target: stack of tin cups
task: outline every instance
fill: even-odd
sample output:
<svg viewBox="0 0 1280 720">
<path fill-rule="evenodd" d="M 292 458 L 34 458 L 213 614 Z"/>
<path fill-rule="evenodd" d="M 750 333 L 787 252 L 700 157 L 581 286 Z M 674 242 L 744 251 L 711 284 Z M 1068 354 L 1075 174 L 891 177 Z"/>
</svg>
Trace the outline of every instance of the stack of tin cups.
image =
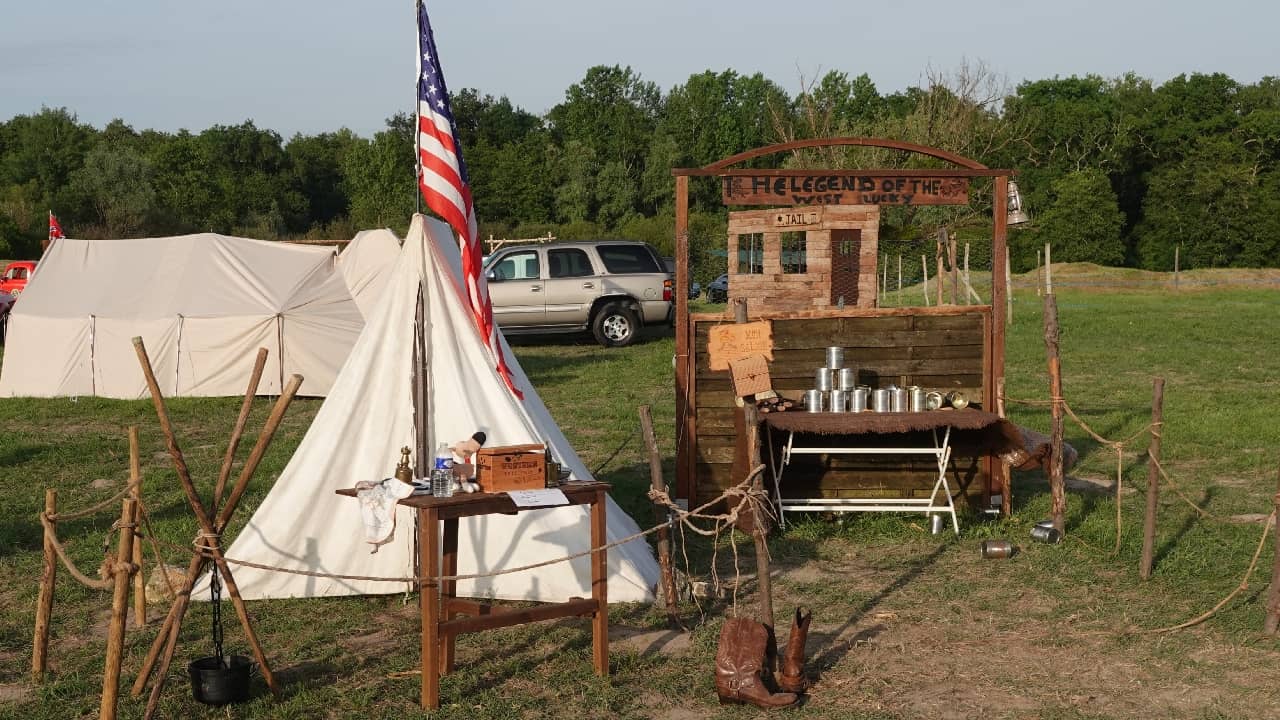
<svg viewBox="0 0 1280 720">
<path fill-rule="evenodd" d="M 840 347 L 827 347 L 825 366 L 817 369 L 815 375 L 815 388 L 805 392 L 805 407 L 808 412 L 860 412 L 866 409 L 867 389 L 856 386 L 856 369 L 844 367 L 844 349 Z"/>
</svg>

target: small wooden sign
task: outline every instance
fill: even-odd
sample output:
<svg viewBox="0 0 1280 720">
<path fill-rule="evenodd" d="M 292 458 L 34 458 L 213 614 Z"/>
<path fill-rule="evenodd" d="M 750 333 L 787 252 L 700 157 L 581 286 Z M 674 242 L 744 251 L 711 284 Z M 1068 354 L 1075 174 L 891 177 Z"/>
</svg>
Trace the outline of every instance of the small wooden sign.
<svg viewBox="0 0 1280 720">
<path fill-rule="evenodd" d="M 729 370 L 731 362 L 753 355 L 759 355 L 768 360 L 773 360 L 772 325 L 768 320 L 745 323 L 715 325 L 709 330 L 708 345 L 709 362 L 711 370 Z"/>
<path fill-rule="evenodd" d="M 722 200 L 725 205 L 962 205 L 968 202 L 969 179 L 964 177 L 930 176 L 926 173 L 916 176 L 883 176 L 856 174 L 845 171 L 829 171 L 810 175 L 760 176 L 729 176 L 722 179 Z"/>
<path fill-rule="evenodd" d="M 774 216 L 774 227 L 789 227 L 811 225 L 816 225 L 820 223 L 822 218 L 822 208 L 815 210 L 785 210 L 777 212 Z"/>
<path fill-rule="evenodd" d="M 764 393 L 772 389 L 772 384 L 766 360 L 762 355 L 754 355 L 735 360 L 730 363 L 735 395 L 739 397 L 746 397 Z"/>
</svg>

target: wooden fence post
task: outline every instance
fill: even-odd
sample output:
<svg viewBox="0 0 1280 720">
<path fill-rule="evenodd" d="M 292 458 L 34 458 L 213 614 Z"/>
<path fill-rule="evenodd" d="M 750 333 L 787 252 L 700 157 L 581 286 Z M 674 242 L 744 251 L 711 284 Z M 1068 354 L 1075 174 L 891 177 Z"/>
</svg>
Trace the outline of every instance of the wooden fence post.
<svg viewBox="0 0 1280 720">
<path fill-rule="evenodd" d="M 1264 633 L 1269 636 L 1275 636 L 1280 625 L 1280 532 L 1277 532 L 1275 538 L 1275 553 L 1272 576 L 1268 594 L 1267 611 L 1264 623 Z M 1273 519 L 1278 529 L 1280 529 L 1280 473 L 1278 473 L 1277 491 L 1273 499 L 1275 510 Z"/>
<path fill-rule="evenodd" d="M 926 255 L 921 254 L 923 277 L 923 284 L 922 286 L 924 298 L 924 303 L 927 308 L 930 304 L 929 287 L 929 276 Z"/>
<path fill-rule="evenodd" d="M 677 600 L 671 554 L 670 528 L 670 517 L 668 508 L 655 503 L 654 508 L 656 520 L 662 526 L 657 532 L 657 545 L 660 570 L 660 584 L 665 606 L 669 619 L 678 626 L 677 607 Z M 667 484 L 663 477 L 661 456 L 657 444 L 653 428 L 650 407 L 642 404 L 639 409 L 642 432 L 648 450 L 652 489 L 656 492 L 667 493 Z"/>
<path fill-rule="evenodd" d="M 774 629 L 774 617 L 772 595 L 770 563 L 766 537 L 765 518 L 760 513 L 755 502 L 753 501 L 748 504 L 752 515 L 752 533 L 756 557 L 758 593 L 760 597 L 760 622 L 766 626 L 772 635 Z M 760 433 L 758 409 L 753 401 L 744 405 L 744 427 L 746 435 L 747 472 L 752 472 L 761 464 Z M 748 322 L 747 305 L 746 300 L 738 300 L 735 309 L 735 321 L 739 323 Z M 751 484 L 751 492 L 759 494 L 764 492 L 764 483 L 762 475 L 757 474 Z"/>
<path fill-rule="evenodd" d="M 119 537 L 115 563 L 112 570 L 114 582 L 112 608 L 108 631 L 108 637 L 104 667 L 103 687 L 100 705 L 99 720 L 116 720 L 124 636 L 129 604 L 128 594 L 132 573 L 130 565 L 133 556 L 134 540 L 134 528 L 137 504 L 133 497 L 123 500 L 120 520 L 118 525 Z"/>
<path fill-rule="evenodd" d="M 32 664 L 32 680 L 38 684 L 43 681 L 47 666 L 47 655 L 50 625 L 56 577 L 57 560 L 52 531 L 46 529 L 43 538 L 43 556 L 34 632 Z M 56 520 L 57 490 L 48 487 L 45 492 L 45 501 L 44 512 L 50 519 L 50 523 L 56 527 Z"/>
<path fill-rule="evenodd" d="M 143 570 L 143 560 L 142 543 L 138 541 L 135 533 L 135 541 L 132 545 L 132 561 L 136 568 L 134 576 L 133 598 L 134 626 L 140 628 L 146 626 L 146 613 L 145 580 Z M 132 489 L 131 497 L 136 501 L 135 522 L 142 512 L 141 493 L 141 476 L 138 426 L 134 425 L 128 428 L 130 459 L 130 482 Z"/>
<path fill-rule="evenodd" d="M 1152 414 L 1152 437 L 1148 451 L 1149 458 L 1147 492 L 1143 536 L 1143 545 L 1139 573 L 1142 580 L 1148 580 L 1152 574 L 1159 491 L 1159 463 L 1161 452 L 1164 379 L 1158 376 L 1153 383 Z"/>
<path fill-rule="evenodd" d="M 1004 255 L 1005 273 L 1006 301 L 1007 309 L 1006 316 L 1008 324 L 1012 325 L 1014 316 L 1013 313 L 1013 301 L 1011 263 L 1007 248 Z M 999 261 L 993 258 L 994 263 Z"/>
<path fill-rule="evenodd" d="M 1059 331 L 1056 298 L 1051 292 L 1046 292 L 1044 299 L 1044 337 L 1048 359 L 1048 367 L 1050 380 L 1052 420 L 1051 453 L 1049 468 L 1049 480 L 1052 496 L 1052 518 L 1054 526 L 1061 533 L 1065 531 L 1065 494 L 1063 472 L 1063 436 L 1064 428 L 1061 369 L 1059 347 Z"/>
<path fill-rule="evenodd" d="M 897 257 L 897 290 L 895 300 L 895 305 L 899 307 L 902 303 L 901 293 L 903 281 L 902 270 L 902 255 L 899 253 Z"/>
</svg>

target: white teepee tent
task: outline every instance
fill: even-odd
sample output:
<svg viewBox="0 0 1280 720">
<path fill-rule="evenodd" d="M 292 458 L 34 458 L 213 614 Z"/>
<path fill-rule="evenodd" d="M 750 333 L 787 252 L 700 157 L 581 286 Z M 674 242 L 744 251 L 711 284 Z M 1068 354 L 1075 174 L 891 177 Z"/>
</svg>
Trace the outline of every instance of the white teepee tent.
<svg viewBox="0 0 1280 720">
<path fill-rule="evenodd" d="M 427 352 L 429 448 L 468 437 L 477 429 L 487 432 L 489 446 L 544 442 L 575 479 L 590 479 L 589 473 L 560 431 L 508 349 L 504 347 L 523 400 L 517 399 L 501 380 L 468 312 L 462 289 L 459 251 L 447 224 L 416 215 L 384 291 L 306 436 L 266 498 L 227 551 L 227 556 L 276 566 L 347 575 L 403 577 L 412 575 L 413 512 L 399 507 L 395 539 L 372 554 L 363 539 L 360 503 L 333 491 L 392 475 L 401 447 L 415 444 L 411 387 L 412 349 L 419 282 L 423 282 Z M 576 553 L 589 548 L 588 512 L 581 506 L 460 520 L 458 573 L 489 572 Z M 458 595 L 519 600 L 557 601 L 590 594 L 589 556 L 528 571 L 458 582 Z M 340 580 L 287 574 L 240 566 L 233 571 L 245 598 L 303 597 L 401 592 L 404 583 Z M 650 547 L 640 538 L 608 552 L 608 597 L 612 602 L 652 600 L 659 572 Z M 610 541 L 638 532 L 637 524 L 610 499 L 606 510 Z"/>
</svg>

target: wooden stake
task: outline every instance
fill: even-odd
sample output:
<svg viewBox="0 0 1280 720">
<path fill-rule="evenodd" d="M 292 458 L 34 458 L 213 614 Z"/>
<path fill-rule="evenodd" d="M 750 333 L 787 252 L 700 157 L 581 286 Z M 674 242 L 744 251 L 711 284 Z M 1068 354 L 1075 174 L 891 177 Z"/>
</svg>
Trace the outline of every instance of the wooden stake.
<svg viewBox="0 0 1280 720">
<path fill-rule="evenodd" d="M 1051 248 L 1049 243 L 1046 243 L 1044 250 L 1045 276 L 1045 295 L 1053 294 L 1052 275 Z"/>
<path fill-rule="evenodd" d="M 901 295 L 903 281 L 902 268 L 902 256 L 899 252 L 897 256 L 897 288 L 895 300 L 895 305 L 901 305 L 902 302 Z"/>
<path fill-rule="evenodd" d="M 1152 413 L 1152 437 L 1148 451 L 1149 460 L 1148 469 L 1146 505 L 1143 534 L 1143 545 L 1139 571 L 1140 578 L 1147 581 L 1152 575 L 1159 492 L 1159 462 L 1161 454 L 1164 378 L 1158 377 L 1153 380 Z"/>
<path fill-rule="evenodd" d="M 881 294 L 882 298 L 879 306 L 884 306 L 887 301 L 887 297 L 888 289 L 887 285 L 888 271 L 888 260 L 886 256 L 883 264 L 881 286 Z"/>
<path fill-rule="evenodd" d="M 1007 309 L 1007 322 L 1012 325 L 1013 319 L 1013 299 L 1011 273 L 1011 266 L 1009 254 L 1007 250 L 1004 254 L 1006 299 Z"/>
<path fill-rule="evenodd" d="M 936 285 L 935 289 L 936 293 L 936 305 L 941 306 L 944 304 L 945 281 L 944 278 L 943 247 L 945 236 L 945 229 L 940 229 L 939 233 L 939 237 L 935 239 L 935 247 Z"/>
<path fill-rule="evenodd" d="M 752 503 L 750 507 L 753 515 L 752 533 L 756 556 L 758 593 L 760 598 L 759 621 L 767 627 L 772 635 L 774 628 L 774 621 L 769 554 L 766 538 L 765 518 L 761 516 L 756 504 Z M 746 403 L 744 410 L 744 424 L 747 446 L 747 465 L 749 473 L 761 464 L 760 434 L 758 410 L 754 403 Z M 748 322 L 746 301 L 738 301 L 735 311 L 735 320 L 739 323 Z M 764 492 L 763 474 L 757 474 L 751 486 L 752 492 L 758 495 Z"/>
<path fill-rule="evenodd" d="M 1264 625 L 1264 635 L 1275 636 L 1280 628 L 1280 532 L 1276 532 L 1274 541 L 1275 545 L 1275 553 L 1273 563 L 1273 570 L 1268 595 Z M 1278 473 L 1277 490 L 1273 500 L 1275 511 L 1273 520 L 1280 529 L 1280 473 Z"/>
<path fill-rule="evenodd" d="M 1049 291 L 1044 298 L 1044 336 L 1047 354 L 1052 405 L 1051 455 L 1049 469 L 1049 480 L 1052 496 L 1052 517 L 1054 526 L 1062 534 L 1065 530 L 1065 493 L 1063 471 L 1063 443 L 1064 421 L 1062 403 L 1062 382 L 1059 349 L 1059 332 L 1056 297 Z"/>
<path fill-rule="evenodd" d="M 657 532 L 657 541 L 658 555 L 661 577 L 661 589 L 666 610 L 670 621 L 676 626 L 680 625 L 677 613 L 677 600 L 671 554 L 670 519 L 668 508 L 655 503 L 654 507 L 656 522 L 662 526 Z M 666 493 L 667 485 L 663 476 L 661 456 L 654 433 L 650 409 L 649 405 L 641 405 L 639 410 L 642 432 L 648 451 L 651 480 L 651 487 L 655 492 Z"/>
<path fill-rule="evenodd" d="M 135 567 L 133 582 L 134 625 L 139 628 L 144 627 L 146 622 L 145 580 L 143 570 L 143 550 L 141 542 L 133 542 L 132 547 L 132 562 Z M 130 484 L 132 488 L 131 496 L 135 502 L 135 523 L 141 512 L 141 477 L 138 427 L 134 425 L 128 427 L 129 448 Z M 138 536 L 135 529 L 135 541 Z"/>
<path fill-rule="evenodd" d="M 112 607 L 109 625 L 99 719 L 104 720 L 116 720 L 124 635 L 128 611 L 128 597 L 130 580 L 133 573 L 129 565 L 133 556 L 134 540 L 134 525 L 136 517 L 137 501 L 131 497 L 123 500 L 119 528 L 119 538 L 113 574 L 114 581 Z"/>
<path fill-rule="evenodd" d="M 929 276 L 926 255 L 922 254 L 921 258 L 922 262 L 923 280 L 923 287 L 924 303 L 927 308 L 930 304 L 929 283 Z"/>
<path fill-rule="evenodd" d="M 1175 290 L 1179 285 L 1180 261 L 1180 243 L 1175 245 L 1174 281 Z"/>
<path fill-rule="evenodd" d="M 268 353 L 267 348 L 259 348 L 236 423 L 233 428 L 231 436 L 215 486 L 211 512 L 216 515 L 221 504 L 226 484 L 230 476 L 238 446 L 248 421 L 254 400 L 267 359 Z"/>
<path fill-rule="evenodd" d="M 951 305 L 959 305 L 959 276 L 957 244 L 957 240 L 955 234 L 951 233 L 948 237 L 946 248 L 950 270 L 949 274 L 951 282 Z"/>
<path fill-rule="evenodd" d="M 1043 291 L 1042 266 L 1041 264 L 1042 260 L 1041 250 L 1036 250 L 1036 292 L 1037 296 L 1043 296 Z"/>
<path fill-rule="evenodd" d="M 42 683 L 47 667 L 47 654 L 50 624 L 56 580 L 57 561 L 53 535 L 46 529 L 43 539 L 43 557 L 33 641 L 32 672 L 33 683 Z M 57 490 L 48 487 L 45 492 L 45 501 L 44 512 L 51 520 L 51 524 L 56 530 L 56 518 Z"/>
<path fill-rule="evenodd" d="M 1001 501 L 1001 511 L 1002 517 L 1008 517 L 1011 513 L 1011 505 L 1012 495 L 1010 465 L 998 457 L 994 463 L 994 468 L 1000 479 L 999 484 L 1002 490 Z M 1006 418 L 1005 395 L 1005 378 L 1001 377 L 997 382 L 997 413 L 1000 418 Z"/>
</svg>

